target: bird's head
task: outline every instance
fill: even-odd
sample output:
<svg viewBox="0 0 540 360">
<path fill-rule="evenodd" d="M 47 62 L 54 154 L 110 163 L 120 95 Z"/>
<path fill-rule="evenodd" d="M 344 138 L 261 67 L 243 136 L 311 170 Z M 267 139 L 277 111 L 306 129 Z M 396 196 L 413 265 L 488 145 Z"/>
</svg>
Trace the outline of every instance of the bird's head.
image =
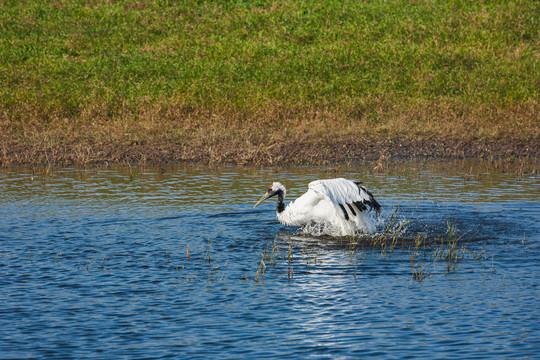
<svg viewBox="0 0 540 360">
<path fill-rule="evenodd" d="M 274 182 L 268 189 L 258 202 L 254 205 L 254 209 L 256 207 L 263 202 L 263 201 L 276 195 L 281 195 L 282 199 L 285 196 L 286 190 L 284 186 L 280 183 L 278 182 Z"/>
</svg>

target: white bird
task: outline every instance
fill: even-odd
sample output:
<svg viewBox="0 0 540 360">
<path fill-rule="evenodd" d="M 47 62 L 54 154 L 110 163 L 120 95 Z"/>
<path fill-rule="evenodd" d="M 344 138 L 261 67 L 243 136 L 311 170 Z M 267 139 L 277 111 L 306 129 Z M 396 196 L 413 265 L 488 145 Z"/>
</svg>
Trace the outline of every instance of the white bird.
<svg viewBox="0 0 540 360">
<path fill-rule="evenodd" d="M 278 219 L 283 225 L 297 226 L 316 225 L 319 234 L 339 236 L 353 235 L 357 233 L 373 233 L 376 229 L 371 220 L 366 215 L 368 208 L 374 209 L 378 215 L 380 209 L 380 205 L 369 191 L 359 182 L 339 178 L 327 180 L 319 180 L 311 182 L 307 192 L 285 207 L 284 200 L 286 193 L 286 189 L 280 182 L 274 182 L 267 191 L 255 205 L 254 208 L 265 200 L 274 196 L 278 198 L 276 213 Z"/>
</svg>

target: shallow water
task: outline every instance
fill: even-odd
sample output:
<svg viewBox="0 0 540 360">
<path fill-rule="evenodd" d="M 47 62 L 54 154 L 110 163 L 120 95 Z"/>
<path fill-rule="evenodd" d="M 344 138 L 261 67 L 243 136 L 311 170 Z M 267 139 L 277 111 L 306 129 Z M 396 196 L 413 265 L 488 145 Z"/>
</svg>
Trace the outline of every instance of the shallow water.
<svg viewBox="0 0 540 360">
<path fill-rule="evenodd" d="M 479 163 L 404 162 L 376 172 L 370 163 L 341 168 L 272 168 L 268 169 L 183 167 L 165 169 L 61 169 L 52 171 L 2 170 L 0 180 L 0 358 L 149 358 L 176 357 L 243 358 L 285 357 L 368 358 L 444 357 L 477 358 L 537 358 L 540 344 L 539 298 L 540 184 L 538 175 L 516 171 L 502 172 Z M 357 244 L 348 239 L 317 238 L 300 234 L 298 229 L 282 227 L 275 218 L 273 202 L 251 209 L 272 181 L 281 181 L 287 186 L 289 200 L 303 193 L 311 180 L 338 176 L 361 180 L 383 206 L 378 232 L 405 224 L 397 238 L 406 243 L 393 249 L 367 245 L 372 238 L 365 238 Z M 447 269 L 447 261 L 433 254 L 446 249 L 446 240 L 459 238 L 460 258 L 455 268 Z M 418 239 L 436 244 L 410 248 Z M 398 206 L 397 217 L 391 224 L 390 218 Z M 454 227 L 455 237 L 448 233 L 448 227 Z M 425 277 L 413 279 L 413 271 Z"/>
</svg>

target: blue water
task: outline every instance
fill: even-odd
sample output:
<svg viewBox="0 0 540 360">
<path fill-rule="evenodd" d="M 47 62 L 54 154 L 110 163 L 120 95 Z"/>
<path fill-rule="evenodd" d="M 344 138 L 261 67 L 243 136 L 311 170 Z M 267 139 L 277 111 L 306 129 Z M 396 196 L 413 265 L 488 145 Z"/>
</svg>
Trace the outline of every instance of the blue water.
<svg viewBox="0 0 540 360">
<path fill-rule="evenodd" d="M 539 287 L 540 261 L 540 184 L 538 175 L 496 171 L 462 164 L 405 163 L 376 173 L 369 164 L 334 169 L 304 168 L 272 169 L 183 167 L 164 169 L 56 169 L 52 171 L 2 170 L 0 178 L 0 358 L 254 358 L 456 358 L 537 358 L 540 351 Z M 407 245 L 385 252 L 365 238 L 353 247 L 350 239 L 315 238 L 299 233 L 298 229 L 283 227 L 277 222 L 271 201 L 251 209 L 272 181 L 282 181 L 288 188 L 288 199 L 301 195 L 311 180 L 342 176 L 362 180 L 384 207 L 377 226 L 382 233 L 398 205 L 396 225 L 407 223 L 397 237 Z M 432 255 L 448 237 L 448 226 L 453 226 L 464 252 L 455 268 L 449 271 L 443 260 Z M 411 255 L 423 269 L 424 279 L 414 279 Z M 413 250 L 410 245 L 417 238 L 433 244 Z"/>
</svg>

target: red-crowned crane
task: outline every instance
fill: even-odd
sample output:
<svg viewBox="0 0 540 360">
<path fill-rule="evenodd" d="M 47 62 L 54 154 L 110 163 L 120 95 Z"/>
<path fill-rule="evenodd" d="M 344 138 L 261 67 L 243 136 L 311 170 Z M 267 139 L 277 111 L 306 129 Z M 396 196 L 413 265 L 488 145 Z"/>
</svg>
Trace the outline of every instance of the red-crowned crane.
<svg viewBox="0 0 540 360">
<path fill-rule="evenodd" d="M 359 233 L 371 233 L 375 232 L 375 226 L 366 214 L 368 209 L 374 209 L 378 215 L 380 209 L 380 205 L 369 191 L 359 182 L 340 178 L 327 180 L 319 180 L 311 182 L 307 192 L 294 201 L 285 206 L 283 201 L 287 190 L 280 182 L 274 182 L 267 191 L 255 205 L 254 208 L 265 200 L 274 196 L 278 198 L 276 213 L 278 219 L 283 225 L 298 226 L 315 225 L 319 227 L 319 233 L 337 236 L 353 235 Z"/>
</svg>

